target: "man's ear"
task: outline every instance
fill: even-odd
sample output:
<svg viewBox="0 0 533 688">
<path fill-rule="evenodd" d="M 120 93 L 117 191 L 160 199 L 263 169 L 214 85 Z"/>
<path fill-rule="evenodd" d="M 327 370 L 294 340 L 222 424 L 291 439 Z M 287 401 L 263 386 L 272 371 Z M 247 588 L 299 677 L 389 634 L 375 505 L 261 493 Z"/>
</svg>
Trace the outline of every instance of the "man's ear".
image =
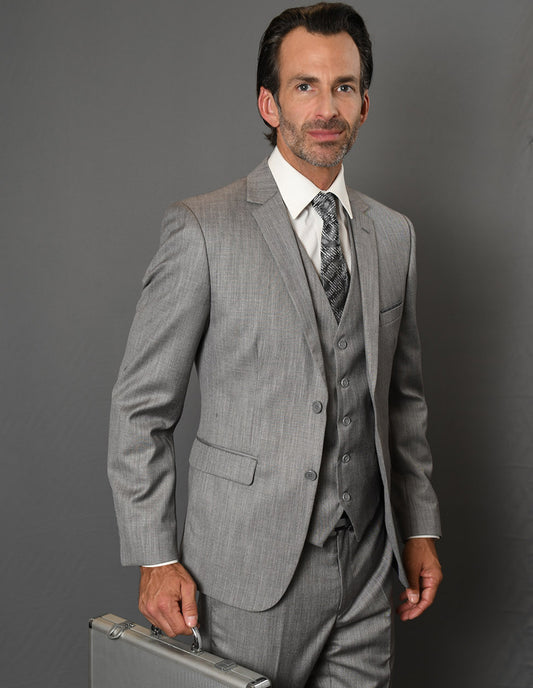
<svg viewBox="0 0 533 688">
<path fill-rule="evenodd" d="M 368 116 L 369 108 L 369 100 L 368 91 L 367 89 L 364 93 L 362 102 L 361 111 L 361 117 L 360 124 L 364 123 Z"/>
<path fill-rule="evenodd" d="M 279 126 L 279 111 L 273 95 L 268 89 L 261 87 L 258 98 L 258 109 L 261 116 L 271 127 L 276 128 Z"/>
</svg>

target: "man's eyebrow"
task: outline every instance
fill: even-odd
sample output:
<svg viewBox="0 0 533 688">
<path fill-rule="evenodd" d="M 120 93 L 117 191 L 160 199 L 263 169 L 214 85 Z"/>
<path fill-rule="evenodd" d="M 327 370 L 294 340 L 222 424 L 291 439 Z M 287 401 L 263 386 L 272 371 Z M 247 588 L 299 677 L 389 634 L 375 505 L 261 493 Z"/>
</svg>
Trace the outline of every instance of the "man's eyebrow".
<svg viewBox="0 0 533 688">
<path fill-rule="evenodd" d="M 319 83 L 319 79 L 320 78 L 309 75 L 301 74 L 299 74 L 294 76 L 288 81 L 293 82 Z"/>
<path fill-rule="evenodd" d="M 314 76 L 302 74 L 298 74 L 290 78 L 289 81 L 290 83 L 297 82 L 302 82 L 314 84 L 319 82 L 321 80 L 319 78 Z M 357 85 L 359 84 L 359 77 L 352 74 L 348 75 L 343 75 L 336 78 L 334 82 L 335 84 L 350 83 Z"/>
<path fill-rule="evenodd" d="M 347 75 L 338 77 L 335 81 L 336 84 L 347 83 L 352 83 L 358 85 L 359 83 L 359 77 L 352 74 L 351 75 Z"/>
</svg>

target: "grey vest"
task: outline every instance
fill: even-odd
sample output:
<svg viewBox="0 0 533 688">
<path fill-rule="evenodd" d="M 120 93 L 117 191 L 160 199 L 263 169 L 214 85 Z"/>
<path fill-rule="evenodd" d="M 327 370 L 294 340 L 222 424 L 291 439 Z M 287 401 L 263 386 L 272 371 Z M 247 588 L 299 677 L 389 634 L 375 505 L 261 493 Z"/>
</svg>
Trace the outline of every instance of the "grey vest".
<svg viewBox="0 0 533 688">
<path fill-rule="evenodd" d="M 318 487 L 307 540 L 312 544 L 321 546 L 331 533 L 343 512 L 347 514 L 354 529 L 355 536 L 359 540 L 382 502 L 382 486 L 374 443 L 374 416 L 367 382 L 362 312 L 357 261 L 352 232 L 349 227 L 352 261 L 350 286 L 341 321 L 337 323 L 315 267 L 304 248 L 299 244 L 314 307 L 325 367 L 328 390 L 327 419 Z"/>
</svg>

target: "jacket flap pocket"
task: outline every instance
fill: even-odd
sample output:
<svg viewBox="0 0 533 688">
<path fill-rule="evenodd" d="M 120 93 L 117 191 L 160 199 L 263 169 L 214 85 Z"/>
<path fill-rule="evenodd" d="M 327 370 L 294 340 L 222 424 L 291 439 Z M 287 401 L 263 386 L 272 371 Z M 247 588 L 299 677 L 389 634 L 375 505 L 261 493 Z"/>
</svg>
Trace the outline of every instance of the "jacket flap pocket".
<svg viewBox="0 0 533 688">
<path fill-rule="evenodd" d="M 230 450 L 214 445 L 208 444 L 204 441 L 196 437 L 191 453 L 189 461 L 194 468 L 206 473 L 244 485 L 251 485 L 254 478 L 257 463 L 257 459 L 249 455 Z"/>
<path fill-rule="evenodd" d="M 380 325 L 385 325 L 395 320 L 401 316 L 403 311 L 403 301 L 395 304 L 380 311 Z"/>
</svg>

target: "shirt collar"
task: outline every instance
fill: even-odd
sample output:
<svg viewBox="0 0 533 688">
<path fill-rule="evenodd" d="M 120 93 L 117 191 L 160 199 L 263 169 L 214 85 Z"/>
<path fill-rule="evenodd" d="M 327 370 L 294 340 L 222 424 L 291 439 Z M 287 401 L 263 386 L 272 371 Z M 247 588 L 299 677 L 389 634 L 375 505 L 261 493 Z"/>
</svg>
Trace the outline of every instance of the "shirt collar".
<svg viewBox="0 0 533 688">
<path fill-rule="evenodd" d="M 285 204 L 292 219 L 296 219 L 312 200 L 321 190 L 287 162 L 276 146 L 268 160 L 269 167 Z M 341 170 L 327 191 L 333 193 L 340 201 L 350 218 L 354 218 L 352 212 L 344 177 L 344 169 L 341 165 Z"/>
</svg>

